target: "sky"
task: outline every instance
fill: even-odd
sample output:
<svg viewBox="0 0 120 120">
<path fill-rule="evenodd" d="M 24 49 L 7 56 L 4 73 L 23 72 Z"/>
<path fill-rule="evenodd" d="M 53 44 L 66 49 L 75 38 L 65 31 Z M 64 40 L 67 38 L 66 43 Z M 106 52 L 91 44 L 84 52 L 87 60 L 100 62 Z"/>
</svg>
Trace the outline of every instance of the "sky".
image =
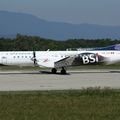
<svg viewBox="0 0 120 120">
<path fill-rule="evenodd" d="M 76 24 L 87 23 L 91 24 L 110 25 L 120 25 L 120 0 L 0 0 L 0 10 L 2 10 L 16 12 L 28 13 L 39 17 L 40 18 L 50 21 L 63 22 Z"/>
</svg>

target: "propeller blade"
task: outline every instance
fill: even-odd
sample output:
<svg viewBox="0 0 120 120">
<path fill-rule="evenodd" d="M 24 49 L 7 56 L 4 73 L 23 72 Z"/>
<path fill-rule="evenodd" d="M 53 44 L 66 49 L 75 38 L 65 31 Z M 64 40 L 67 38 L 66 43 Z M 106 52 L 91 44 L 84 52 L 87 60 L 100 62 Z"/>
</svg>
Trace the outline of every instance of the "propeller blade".
<svg viewBox="0 0 120 120">
<path fill-rule="evenodd" d="M 34 52 L 33 50 L 33 60 L 35 67 L 37 65 L 36 54 L 35 50 Z"/>
</svg>

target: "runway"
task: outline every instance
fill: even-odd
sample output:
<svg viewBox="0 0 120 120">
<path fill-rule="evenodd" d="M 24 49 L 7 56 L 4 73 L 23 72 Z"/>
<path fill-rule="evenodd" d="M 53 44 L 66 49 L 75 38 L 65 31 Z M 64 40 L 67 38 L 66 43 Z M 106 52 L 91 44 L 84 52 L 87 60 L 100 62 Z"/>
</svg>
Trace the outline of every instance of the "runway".
<svg viewBox="0 0 120 120">
<path fill-rule="evenodd" d="M 0 71 L 0 91 L 24 91 L 41 90 L 62 90 L 81 89 L 91 87 L 96 87 L 107 88 L 105 87 L 117 89 L 120 88 L 120 70 L 95 70 L 92 69 L 88 70 L 78 70 L 66 71 L 69 73 L 65 75 L 57 74 L 52 74 L 48 71 Z"/>
</svg>

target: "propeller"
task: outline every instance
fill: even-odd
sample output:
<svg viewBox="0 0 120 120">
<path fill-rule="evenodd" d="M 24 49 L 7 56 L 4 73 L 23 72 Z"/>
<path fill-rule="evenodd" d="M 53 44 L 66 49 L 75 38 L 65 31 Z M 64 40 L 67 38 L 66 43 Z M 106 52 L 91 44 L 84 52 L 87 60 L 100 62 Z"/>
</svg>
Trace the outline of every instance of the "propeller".
<svg viewBox="0 0 120 120">
<path fill-rule="evenodd" d="M 38 65 L 37 64 L 36 56 L 36 52 L 34 50 L 33 52 L 33 58 L 32 59 L 34 63 L 34 66 Z"/>
</svg>

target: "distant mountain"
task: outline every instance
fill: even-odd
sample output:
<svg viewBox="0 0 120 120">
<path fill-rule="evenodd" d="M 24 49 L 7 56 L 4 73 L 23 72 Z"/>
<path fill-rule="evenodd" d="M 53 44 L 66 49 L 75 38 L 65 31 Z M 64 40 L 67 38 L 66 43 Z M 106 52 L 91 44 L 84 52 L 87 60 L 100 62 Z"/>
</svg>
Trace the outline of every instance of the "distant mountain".
<svg viewBox="0 0 120 120">
<path fill-rule="evenodd" d="M 35 35 L 47 38 L 58 40 L 65 40 L 73 38 L 77 38 L 92 39 L 110 38 L 113 39 L 120 39 L 120 26 L 107 26 L 91 24 L 73 24 L 57 22 L 53 22 L 44 20 L 37 17 L 29 14 L 19 13 L 10 12 L 4 11 L 0 11 L 0 37 L 5 37 L 14 36 L 18 33 L 26 35 Z"/>
</svg>

